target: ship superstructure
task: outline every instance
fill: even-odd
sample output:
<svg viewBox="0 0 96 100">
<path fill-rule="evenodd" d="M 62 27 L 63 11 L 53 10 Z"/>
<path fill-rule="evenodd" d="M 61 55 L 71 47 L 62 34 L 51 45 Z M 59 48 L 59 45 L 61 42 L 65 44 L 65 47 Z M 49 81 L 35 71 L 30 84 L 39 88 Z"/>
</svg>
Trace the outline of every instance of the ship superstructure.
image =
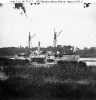
<svg viewBox="0 0 96 100">
<path fill-rule="evenodd" d="M 66 54 L 66 53 L 61 54 L 59 51 L 55 52 L 51 51 L 41 51 L 40 48 L 40 40 L 38 43 L 38 48 L 35 52 L 34 50 L 30 55 L 31 63 L 34 64 L 42 64 L 40 63 L 45 64 L 57 64 L 58 61 L 78 61 L 80 57 L 78 56 L 80 55 L 75 55 L 74 53 L 70 54 Z M 57 38 L 63 30 L 59 32 L 58 36 L 55 31 L 55 28 L 54 30 L 54 49 L 56 47 L 57 39 Z"/>
</svg>

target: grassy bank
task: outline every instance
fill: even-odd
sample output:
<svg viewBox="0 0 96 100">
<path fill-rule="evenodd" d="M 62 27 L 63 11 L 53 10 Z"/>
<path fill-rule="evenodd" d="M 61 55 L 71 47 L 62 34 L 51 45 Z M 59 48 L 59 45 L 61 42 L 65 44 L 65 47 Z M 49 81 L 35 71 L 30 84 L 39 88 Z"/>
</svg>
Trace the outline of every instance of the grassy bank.
<svg viewBox="0 0 96 100">
<path fill-rule="evenodd" d="M 0 66 L 3 66 L 4 69 L 3 70 L 9 78 L 8 79 L 3 81 L 1 79 L 0 82 L 0 98 L 4 100 L 8 99 L 11 100 L 22 100 L 26 99 L 34 100 L 38 99 L 39 100 L 61 100 L 84 100 L 89 99 L 91 100 L 96 98 L 96 76 L 95 72 L 96 68 L 92 66 L 90 66 L 88 67 L 85 63 L 79 62 L 58 62 L 58 64 L 51 67 L 38 67 L 32 66 L 29 62 L 25 61 L 18 60 L 14 61 L 15 60 L 2 59 L 4 60 L 0 60 Z"/>
</svg>

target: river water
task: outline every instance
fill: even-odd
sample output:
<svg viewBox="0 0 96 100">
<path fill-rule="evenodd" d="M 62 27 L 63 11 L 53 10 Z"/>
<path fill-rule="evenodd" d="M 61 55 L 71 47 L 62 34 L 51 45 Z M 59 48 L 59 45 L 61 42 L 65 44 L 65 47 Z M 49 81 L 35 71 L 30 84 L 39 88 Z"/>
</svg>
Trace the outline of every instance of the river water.
<svg viewBox="0 0 96 100">
<path fill-rule="evenodd" d="M 92 65 L 90 66 L 96 66 L 96 58 L 80 58 L 80 61 L 84 61 L 88 66 Z"/>
</svg>

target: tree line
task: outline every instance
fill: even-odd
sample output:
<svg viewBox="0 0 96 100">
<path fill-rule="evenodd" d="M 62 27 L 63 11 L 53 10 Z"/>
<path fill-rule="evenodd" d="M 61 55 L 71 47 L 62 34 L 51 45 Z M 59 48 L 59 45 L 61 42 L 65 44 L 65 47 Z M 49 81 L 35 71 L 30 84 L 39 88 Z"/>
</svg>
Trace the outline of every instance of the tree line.
<svg viewBox="0 0 96 100">
<path fill-rule="evenodd" d="M 69 46 L 63 45 L 65 46 L 59 45 L 58 46 L 54 48 L 55 47 L 49 46 L 45 48 L 46 47 L 43 47 L 39 48 L 43 51 L 48 51 L 52 50 L 54 52 L 60 51 L 58 52 L 62 53 L 66 53 L 70 54 L 68 53 L 73 54 L 71 53 L 76 54 L 77 54 L 81 56 L 82 57 L 96 57 L 96 47 L 93 47 L 89 48 L 85 47 L 82 49 L 78 48 L 78 47 L 74 49 L 74 46 L 68 45 Z M 29 48 L 27 46 L 25 47 L 6 47 L 0 48 L 0 56 L 13 56 L 14 54 L 23 53 L 29 53 Z M 31 51 L 33 51 L 37 50 L 38 47 L 37 47 L 30 48 Z"/>
</svg>

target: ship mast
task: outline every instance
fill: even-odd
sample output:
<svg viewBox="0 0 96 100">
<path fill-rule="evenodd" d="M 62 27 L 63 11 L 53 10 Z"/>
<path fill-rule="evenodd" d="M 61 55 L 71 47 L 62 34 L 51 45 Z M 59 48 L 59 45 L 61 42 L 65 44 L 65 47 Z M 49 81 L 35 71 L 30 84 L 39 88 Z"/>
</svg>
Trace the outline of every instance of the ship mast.
<svg viewBox="0 0 96 100">
<path fill-rule="evenodd" d="M 56 33 L 54 28 L 54 49 L 56 46 L 57 36 L 56 35 L 57 31 Z"/>
<path fill-rule="evenodd" d="M 57 34 L 59 35 L 56 34 L 57 32 L 56 33 L 54 28 L 54 49 L 56 47 L 57 43 L 57 38 L 63 30 L 62 30 Z"/>
<path fill-rule="evenodd" d="M 28 40 L 29 46 L 29 51 L 30 53 L 30 49 L 31 39 L 37 34 L 35 33 L 31 38 L 30 32 L 29 30 L 29 35 L 28 39 L 30 40 Z"/>
<path fill-rule="evenodd" d="M 29 38 L 28 36 L 29 40 L 28 39 L 29 46 L 29 51 L 30 53 L 30 48 L 31 38 L 30 31 L 29 34 Z"/>
</svg>

